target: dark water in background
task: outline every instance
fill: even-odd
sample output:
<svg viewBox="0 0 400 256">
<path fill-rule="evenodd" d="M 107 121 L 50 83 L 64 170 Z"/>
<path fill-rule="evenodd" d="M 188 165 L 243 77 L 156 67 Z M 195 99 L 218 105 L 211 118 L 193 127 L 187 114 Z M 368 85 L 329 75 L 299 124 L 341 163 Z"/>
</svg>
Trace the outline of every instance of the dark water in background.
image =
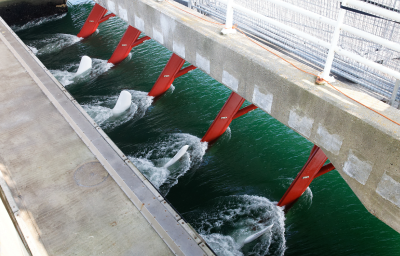
<svg viewBox="0 0 400 256">
<path fill-rule="evenodd" d="M 81 40 L 74 36 L 78 33 L 92 7 L 92 2 L 70 1 L 69 13 L 62 16 L 43 19 L 18 27 L 13 28 L 22 39 L 120 148 L 166 197 L 173 205 L 205 238 L 218 255 L 400 255 L 400 235 L 367 212 L 336 170 L 316 179 L 289 213 L 285 216 L 280 208 L 275 206 L 307 159 L 313 144 L 262 111 L 256 110 L 233 121 L 228 131 L 206 152 L 207 145 L 199 142 L 230 93 L 228 89 L 197 69 L 176 80 L 173 88 L 155 102 L 146 96 L 171 55 L 169 51 L 151 40 L 133 49 L 129 58 L 115 67 L 106 63 L 128 25 L 118 18 L 112 18 L 99 26 L 99 31 L 87 39 Z M 111 111 L 122 89 L 129 90 L 133 96 L 133 104 L 129 112 L 118 118 L 111 117 Z M 92 71 L 84 77 L 73 78 L 83 54 L 90 56 L 94 62 Z M 161 168 L 184 144 L 190 145 L 190 149 L 180 162 L 167 169 Z M 272 228 L 264 236 L 240 249 L 244 237 L 272 224 Z"/>
</svg>

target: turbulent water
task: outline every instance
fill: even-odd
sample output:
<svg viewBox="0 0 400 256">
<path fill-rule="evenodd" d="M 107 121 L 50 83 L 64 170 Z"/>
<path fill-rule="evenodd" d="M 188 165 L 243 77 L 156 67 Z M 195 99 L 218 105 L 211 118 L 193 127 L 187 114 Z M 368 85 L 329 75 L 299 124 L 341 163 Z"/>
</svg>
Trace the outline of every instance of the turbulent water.
<svg viewBox="0 0 400 256">
<path fill-rule="evenodd" d="M 287 215 L 276 205 L 307 159 L 312 144 L 260 110 L 256 110 L 234 121 L 224 135 L 212 146 L 199 142 L 231 92 L 226 88 L 199 70 L 195 70 L 175 80 L 173 85 L 162 97 L 155 99 L 147 95 L 171 55 L 169 51 L 151 40 L 134 48 L 126 60 L 115 66 L 107 62 L 128 25 L 116 16 L 101 24 L 95 34 L 85 40 L 76 36 L 92 8 L 93 2 L 69 1 L 69 13 L 40 19 L 12 28 L 54 75 L 76 99 L 93 119 L 121 149 L 138 168 L 204 238 L 218 255 L 400 255 L 400 239 L 397 233 L 368 213 L 351 190 L 335 170 L 315 180 Z M 132 96 L 132 106 L 120 115 L 114 116 L 112 111 L 122 90 L 127 90 Z M 93 59 L 93 69 L 77 76 L 80 60 L 85 54 Z M 162 167 L 185 145 L 189 145 L 189 149 L 178 162 L 167 168 Z M 242 244 L 245 238 L 266 228 L 268 232 L 249 244 Z"/>
<path fill-rule="evenodd" d="M 207 206 L 198 208 L 186 214 L 193 219 L 193 224 L 198 227 L 198 231 L 218 255 L 264 255 L 268 253 L 275 255 L 283 255 L 286 249 L 285 230 L 285 219 L 283 211 L 274 203 L 263 197 L 246 195 L 234 195 L 230 196 L 218 197 L 209 202 Z M 247 237 L 269 226 L 271 227 L 265 235 L 248 244 L 244 244 L 244 241 Z"/>
</svg>

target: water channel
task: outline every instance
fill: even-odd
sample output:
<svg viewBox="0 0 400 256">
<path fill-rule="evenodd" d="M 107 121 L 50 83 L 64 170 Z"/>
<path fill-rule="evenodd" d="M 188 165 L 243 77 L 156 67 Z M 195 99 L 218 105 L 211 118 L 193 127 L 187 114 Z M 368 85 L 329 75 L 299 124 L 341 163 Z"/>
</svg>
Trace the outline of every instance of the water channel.
<svg viewBox="0 0 400 256">
<path fill-rule="evenodd" d="M 128 25 L 116 16 L 101 24 L 97 32 L 87 39 L 82 40 L 76 36 L 87 17 L 94 3 L 74 0 L 69 2 L 69 14 L 41 19 L 12 28 L 28 46 L 138 168 L 204 238 L 218 255 L 400 255 L 400 235 L 371 214 L 369 214 L 336 170 L 316 179 L 286 216 L 276 204 L 306 161 L 312 147 L 311 143 L 261 110 L 256 110 L 233 121 L 226 133 L 210 148 L 200 140 L 230 94 L 230 90 L 199 70 L 195 70 L 175 80 L 171 89 L 156 101 L 147 95 L 171 55 L 170 51 L 152 40 L 134 48 L 128 58 L 116 66 L 106 64 Z M 133 104 L 127 112 L 117 118 L 113 117 L 111 112 L 121 90 L 128 90 L 132 95 Z M 93 68 L 86 76 L 74 77 L 82 55 L 89 55 L 93 60 Z M 188 151 L 180 161 L 167 169 L 161 167 L 185 144 L 190 146 Z M 242 247 L 243 239 L 270 224 L 274 224 L 267 233 L 253 242 Z"/>
</svg>

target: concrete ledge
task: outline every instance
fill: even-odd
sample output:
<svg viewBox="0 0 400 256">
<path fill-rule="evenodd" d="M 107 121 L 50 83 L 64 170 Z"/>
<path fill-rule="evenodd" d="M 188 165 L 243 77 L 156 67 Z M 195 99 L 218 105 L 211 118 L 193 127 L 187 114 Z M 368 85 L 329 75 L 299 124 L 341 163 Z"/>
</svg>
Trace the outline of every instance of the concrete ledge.
<svg viewBox="0 0 400 256">
<path fill-rule="evenodd" d="M 68 10 L 66 3 L 66 0 L 0 0 L 0 15 L 9 25 L 22 24 L 26 23 L 34 19 L 52 15 L 66 13 Z"/>
<path fill-rule="evenodd" d="M 23 231 L 25 237 L 31 237 L 28 243 L 33 255 L 100 255 L 104 253 L 108 255 L 208 255 L 213 255 L 194 230 L 188 230 L 180 217 L 156 190 L 80 106 L 6 24 L 0 18 L 0 51 L 7 61 L 0 65 L 3 93 L 5 107 L 0 110 L 0 115 L 6 122 L 0 126 L 0 170 L 4 175 L 21 218 L 18 224 L 27 227 L 29 234 Z M 98 178 L 95 184 L 89 183 Z"/>
<path fill-rule="evenodd" d="M 273 54 L 253 44 L 240 33 L 225 36 L 220 33 L 222 27 L 197 18 L 174 7 L 165 1 L 160 2 L 153 0 L 98 0 L 97 2 L 155 40 L 231 89 L 301 135 L 322 148 L 331 161 L 364 205 L 369 211 L 394 229 L 400 232 L 400 157 L 400 126 L 395 124 L 343 95 L 329 86 L 315 86 L 315 77 L 300 71 Z M 379 112 L 400 123 L 400 111 L 389 106 L 344 83 L 336 82 L 335 86 L 347 94 Z M 315 74 L 320 72 L 278 51 L 271 50 L 308 72 Z M 179 6 L 189 12 L 207 19 L 208 18 L 183 6 Z"/>
</svg>

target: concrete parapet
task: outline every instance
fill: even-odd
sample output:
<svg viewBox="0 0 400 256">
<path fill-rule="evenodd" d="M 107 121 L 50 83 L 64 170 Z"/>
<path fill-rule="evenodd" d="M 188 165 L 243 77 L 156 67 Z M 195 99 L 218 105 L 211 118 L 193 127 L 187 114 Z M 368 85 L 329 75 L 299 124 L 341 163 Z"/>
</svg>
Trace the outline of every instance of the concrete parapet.
<svg viewBox="0 0 400 256">
<path fill-rule="evenodd" d="M 400 233 L 400 126 L 352 100 L 328 85 L 315 85 L 315 76 L 302 72 L 272 53 L 276 53 L 305 71 L 316 74 L 321 71 L 287 54 L 276 51 L 276 47 L 270 45 L 271 53 L 252 43 L 243 35 L 238 33 L 227 36 L 220 33 L 222 27 L 195 17 L 202 15 L 181 5 L 188 12 L 183 12 L 165 1 L 145 0 L 98 0 L 97 2 L 152 38 L 260 108 L 307 139 L 322 148 L 341 175 L 368 210 L 381 220 Z M 342 82 L 337 82 L 333 84 L 343 92 L 380 113 L 400 123 L 400 111 L 393 108 Z M 209 19 L 203 15 L 202 19 Z"/>
</svg>

